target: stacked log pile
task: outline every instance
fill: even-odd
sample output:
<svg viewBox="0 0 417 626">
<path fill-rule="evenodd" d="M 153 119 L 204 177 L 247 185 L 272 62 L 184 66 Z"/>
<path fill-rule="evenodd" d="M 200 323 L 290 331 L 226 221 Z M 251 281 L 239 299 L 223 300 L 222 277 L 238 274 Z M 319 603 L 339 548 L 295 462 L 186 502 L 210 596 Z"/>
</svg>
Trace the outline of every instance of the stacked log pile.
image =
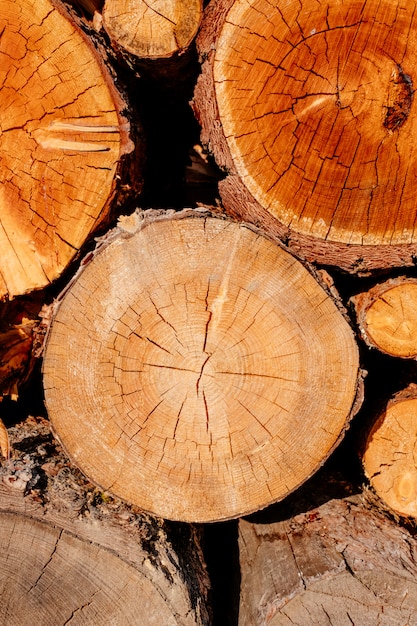
<svg viewBox="0 0 417 626">
<path fill-rule="evenodd" d="M 368 2 L 236 0 L 134 2 L 130 0 L 29 0 L 22 4 L 5 0 L 0 5 L 1 112 L 0 295 L 0 448 L 1 618 L 4 623 L 241 626 L 291 624 L 416 624 L 417 417 L 417 276 L 414 268 L 417 248 L 413 193 L 415 176 L 413 73 L 417 27 L 414 2 Z M 229 554 L 233 582 L 222 596 L 220 585 Z M 222 553 L 224 538 L 233 537 L 234 545 Z"/>
</svg>

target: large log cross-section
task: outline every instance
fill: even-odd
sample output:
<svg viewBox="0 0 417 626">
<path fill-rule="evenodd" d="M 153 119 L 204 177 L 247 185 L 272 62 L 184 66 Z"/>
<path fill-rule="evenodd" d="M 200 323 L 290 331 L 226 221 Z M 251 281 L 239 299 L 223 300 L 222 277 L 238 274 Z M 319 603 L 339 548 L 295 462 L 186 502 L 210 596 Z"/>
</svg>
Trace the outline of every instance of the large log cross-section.
<svg viewBox="0 0 417 626">
<path fill-rule="evenodd" d="M 417 231 L 415 213 L 416 146 L 417 132 L 414 97 L 417 20 L 414 1 L 375 0 L 352 2 L 305 0 L 298 2 L 278 2 L 274 0 L 214 0 L 207 9 L 197 44 L 204 64 L 194 99 L 194 107 L 202 125 L 202 139 L 228 174 L 220 186 L 222 200 L 228 211 L 248 221 L 260 223 L 287 241 L 298 252 L 310 260 L 358 271 L 412 263 L 417 250 Z"/>
<path fill-rule="evenodd" d="M 191 217 L 190 212 L 166 218 L 145 217 L 134 226 L 135 215 L 125 221 L 134 232 L 116 231 L 80 274 L 64 296 L 53 321 L 47 343 L 44 364 L 45 398 L 54 430 L 70 457 L 94 483 L 150 512 L 166 518 L 200 522 L 230 518 L 259 509 L 287 495 L 318 469 L 339 441 L 351 417 L 359 380 L 358 353 L 352 330 L 337 305 L 311 273 L 286 250 L 245 226 L 206 215 Z"/>
<path fill-rule="evenodd" d="M 22 2 L 2 0 L 0 7 L 0 298 L 9 298 L 44 287 L 59 276 L 84 243 L 87 237 L 106 217 L 114 192 L 121 157 L 132 150 L 133 145 L 129 138 L 129 125 L 121 112 L 127 107 L 113 85 L 110 75 L 91 43 L 68 17 L 60 0 L 26 0 Z"/>
</svg>

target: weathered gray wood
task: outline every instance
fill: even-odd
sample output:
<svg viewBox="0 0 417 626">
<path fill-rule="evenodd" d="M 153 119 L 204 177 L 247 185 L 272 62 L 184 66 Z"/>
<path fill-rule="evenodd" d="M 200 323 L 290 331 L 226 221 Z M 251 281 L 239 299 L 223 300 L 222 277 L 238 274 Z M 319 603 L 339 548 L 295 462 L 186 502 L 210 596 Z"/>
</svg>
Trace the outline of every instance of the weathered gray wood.
<svg viewBox="0 0 417 626">
<path fill-rule="evenodd" d="M 288 520 L 268 524 L 252 523 L 241 519 L 239 527 L 240 560 L 242 576 L 239 626 L 352 626 L 392 626 L 417 625 L 417 542 L 408 532 L 364 505 L 358 496 L 344 500 L 333 500 L 317 508 Z"/>
<path fill-rule="evenodd" d="M 66 624 L 95 626 L 99 624 L 155 626 L 206 626 L 210 623 L 206 603 L 208 583 L 196 528 L 189 526 L 183 528 L 168 526 L 163 520 L 146 515 L 94 488 L 68 461 L 51 436 L 47 420 L 29 418 L 26 422 L 9 429 L 13 457 L 0 468 L 0 624 L 62 626 Z"/>
</svg>

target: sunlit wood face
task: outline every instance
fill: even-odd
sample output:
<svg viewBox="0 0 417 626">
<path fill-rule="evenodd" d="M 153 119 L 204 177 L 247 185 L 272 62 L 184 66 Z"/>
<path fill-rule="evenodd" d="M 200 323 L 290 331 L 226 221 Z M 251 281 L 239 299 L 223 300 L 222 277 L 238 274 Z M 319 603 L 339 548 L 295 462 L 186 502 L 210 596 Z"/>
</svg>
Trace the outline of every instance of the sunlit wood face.
<svg viewBox="0 0 417 626">
<path fill-rule="evenodd" d="M 350 418 L 358 381 L 358 352 L 351 329 L 336 305 L 306 268 L 283 249 L 247 228 L 220 219 L 192 219 L 165 220 L 150 225 L 128 239 L 116 241 L 97 255 L 85 269 L 62 302 L 49 337 L 44 366 L 44 382 L 48 412 L 56 432 L 69 454 L 90 479 L 129 501 L 160 516 L 185 521 L 210 521 L 240 516 L 284 497 L 317 469 L 336 444 Z"/>
<path fill-rule="evenodd" d="M 292 230 L 329 241 L 351 244 L 406 244 L 417 240 L 415 220 L 416 139 L 417 135 L 413 101 L 415 56 L 417 45 L 416 3 L 384 1 L 321 2 L 314 0 L 280 2 L 263 0 L 241 1 L 236 2 L 228 13 L 216 46 L 214 69 L 215 91 L 222 126 L 238 173 L 253 196 L 260 204 Z"/>
<path fill-rule="evenodd" d="M 113 187 L 116 168 L 122 152 L 126 150 L 126 129 L 121 130 L 118 98 L 102 65 L 84 36 L 49 0 L 29 0 L 22 3 L 2 0 L 0 8 L 0 247 L 2 254 L 0 269 L 0 294 L 16 295 L 45 285 L 59 275 L 100 220 Z"/>
</svg>

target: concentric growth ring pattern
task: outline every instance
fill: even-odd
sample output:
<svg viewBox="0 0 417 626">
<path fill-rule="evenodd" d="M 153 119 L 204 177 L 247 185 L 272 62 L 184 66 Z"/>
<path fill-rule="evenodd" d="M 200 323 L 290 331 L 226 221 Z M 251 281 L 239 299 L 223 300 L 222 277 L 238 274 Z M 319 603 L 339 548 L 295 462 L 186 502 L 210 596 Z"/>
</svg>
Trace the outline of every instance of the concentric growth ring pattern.
<svg viewBox="0 0 417 626">
<path fill-rule="evenodd" d="M 348 421 L 356 389 L 358 370 L 357 350 L 351 330 L 334 303 L 305 267 L 280 247 L 244 227 L 218 219 L 192 218 L 154 222 L 128 239 L 115 242 L 95 256 L 66 295 L 60 307 L 48 341 L 44 372 L 47 407 L 57 435 L 83 471 L 102 487 L 160 516 L 191 521 L 222 519 L 252 511 L 284 496 L 314 472 L 337 442 Z"/>
<path fill-rule="evenodd" d="M 298 233 L 345 244 L 392 245 L 416 242 L 416 220 L 414 192 L 417 172 L 415 159 L 416 129 L 413 99 L 413 74 L 417 45 L 416 3 L 410 0 L 401 4 L 391 0 L 340 2 L 311 0 L 280 2 L 269 0 L 237 0 L 229 12 L 217 42 L 214 69 L 216 97 L 221 123 L 238 173 L 253 197 L 282 223 Z"/>
</svg>

